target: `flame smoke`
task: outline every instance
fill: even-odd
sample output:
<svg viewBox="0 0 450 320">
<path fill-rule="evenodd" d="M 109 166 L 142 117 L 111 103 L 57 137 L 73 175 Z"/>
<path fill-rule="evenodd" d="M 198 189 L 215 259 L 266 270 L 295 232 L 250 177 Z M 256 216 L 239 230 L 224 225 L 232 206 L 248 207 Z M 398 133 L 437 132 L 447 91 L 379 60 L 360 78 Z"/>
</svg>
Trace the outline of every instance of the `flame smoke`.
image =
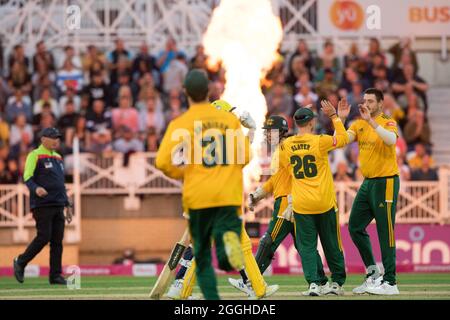
<svg viewBox="0 0 450 320">
<path fill-rule="evenodd" d="M 282 28 L 280 19 L 274 13 L 270 0 L 222 0 L 220 4 L 214 11 L 209 25 L 203 39 L 203 44 L 211 62 L 221 61 L 226 71 L 226 82 L 224 94 L 221 98 L 229 102 L 241 112 L 247 110 L 255 120 L 257 128 L 252 146 L 253 160 L 244 170 L 244 186 L 248 190 L 252 180 L 258 180 L 261 170 L 259 159 L 263 138 L 262 127 L 267 109 L 266 101 L 261 91 L 260 82 L 272 65 L 277 56 L 277 50 L 282 38 Z"/>
</svg>

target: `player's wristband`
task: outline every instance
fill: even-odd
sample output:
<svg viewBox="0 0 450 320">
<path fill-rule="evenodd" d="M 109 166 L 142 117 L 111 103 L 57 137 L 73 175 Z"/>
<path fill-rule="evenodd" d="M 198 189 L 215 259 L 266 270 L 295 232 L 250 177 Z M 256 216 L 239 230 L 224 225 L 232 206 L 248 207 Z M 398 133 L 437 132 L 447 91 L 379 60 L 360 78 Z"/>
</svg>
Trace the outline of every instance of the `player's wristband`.
<svg viewBox="0 0 450 320">
<path fill-rule="evenodd" d="M 333 116 L 337 116 L 337 115 L 336 113 L 333 114 L 329 116 L 330 120 Z"/>
</svg>

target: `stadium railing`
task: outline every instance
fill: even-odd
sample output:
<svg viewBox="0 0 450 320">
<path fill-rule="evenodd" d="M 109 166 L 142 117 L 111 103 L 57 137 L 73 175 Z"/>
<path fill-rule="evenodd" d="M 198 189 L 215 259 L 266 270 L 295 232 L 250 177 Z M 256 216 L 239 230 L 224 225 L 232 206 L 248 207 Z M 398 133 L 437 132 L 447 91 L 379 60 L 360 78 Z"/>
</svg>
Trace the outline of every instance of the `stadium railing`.
<svg viewBox="0 0 450 320">
<path fill-rule="evenodd" d="M 181 193 L 181 182 L 167 177 L 154 166 L 156 153 L 135 153 L 131 155 L 127 161 L 125 155 L 121 153 L 111 154 L 107 156 L 98 156 L 94 154 L 85 153 L 80 155 L 80 186 L 82 194 L 90 195 L 107 194 L 160 194 Z"/>
<path fill-rule="evenodd" d="M 450 170 L 446 169 L 440 169 L 440 181 L 403 181 L 400 188 L 396 216 L 396 223 L 402 223 L 443 224 L 450 223 L 450 215 L 449 210 L 450 206 L 449 189 L 449 182 Z M 352 205 L 358 189 L 361 182 L 336 182 L 335 185 L 336 192 L 341 224 L 347 224 L 349 218 Z M 247 212 L 246 221 L 257 221 L 263 223 L 268 223 L 272 216 L 273 204 L 273 199 L 267 198 L 260 202 L 256 207 L 254 212 Z"/>
<path fill-rule="evenodd" d="M 0 228 L 13 228 L 12 239 L 14 243 L 21 243 L 29 240 L 29 233 L 26 227 L 31 227 L 35 225 L 29 205 L 29 192 L 25 184 L 20 183 L 16 185 L 9 184 L 7 185 L 0 185 Z M 70 224 L 66 226 L 65 235 L 65 241 L 69 243 L 75 243 L 79 241 L 81 232 L 80 227 L 80 208 L 75 199 L 75 190 L 76 188 L 74 184 L 66 184 L 67 192 L 69 197 L 74 204 L 74 213 L 73 220 Z"/>
</svg>

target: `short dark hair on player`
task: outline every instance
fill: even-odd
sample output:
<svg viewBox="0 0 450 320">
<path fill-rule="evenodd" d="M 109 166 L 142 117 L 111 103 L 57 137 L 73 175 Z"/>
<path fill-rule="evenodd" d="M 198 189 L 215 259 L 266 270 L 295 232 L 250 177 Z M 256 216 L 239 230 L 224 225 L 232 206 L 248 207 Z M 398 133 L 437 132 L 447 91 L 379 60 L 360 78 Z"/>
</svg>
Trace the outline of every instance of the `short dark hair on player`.
<svg viewBox="0 0 450 320">
<path fill-rule="evenodd" d="M 196 92 L 188 93 L 188 95 L 192 100 L 194 102 L 201 102 L 208 98 L 208 91 L 204 91 L 206 92 Z"/>
<path fill-rule="evenodd" d="M 364 91 L 364 94 L 374 94 L 376 97 L 377 102 L 379 102 L 384 100 L 384 95 L 382 91 L 375 88 L 369 88 Z"/>
</svg>

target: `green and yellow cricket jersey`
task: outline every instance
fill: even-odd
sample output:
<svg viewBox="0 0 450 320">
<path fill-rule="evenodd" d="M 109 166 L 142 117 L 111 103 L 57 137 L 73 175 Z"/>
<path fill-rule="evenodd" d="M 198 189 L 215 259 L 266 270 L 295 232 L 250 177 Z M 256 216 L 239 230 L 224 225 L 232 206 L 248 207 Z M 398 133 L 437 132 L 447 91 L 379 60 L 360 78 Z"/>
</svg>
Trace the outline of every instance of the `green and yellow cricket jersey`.
<svg viewBox="0 0 450 320">
<path fill-rule="evenodd" d="M 396 158 L 396 145 L 386 145 L 369 123 L 364 120 L 360 119 L 353 122 L 348 130 L 351 134 L 355 135 L 355 139 L 358 143 L 360 152 L 359 156 L 361 171 L 364 177 L 367 178 L 384 177 L 398 175 L 399 171 Z M 378 124 L 387 130 L 394 132 L 398 137 L 397 123 L 390 117 L 382 113 L 375 119 Z"/>
<path fill-rule="evenodd" d="M 348 142 L 348 136 L 340 119 L 334 116 L 333 121 L 336 131 L 335 136 L 310 134 L 298 135 L 287 138 L 280 146 L 280 169 L 288 167 L 291 175 L 292 185 L 293 209 L 295 213 L 304 214 L 321 214 L 326 212 L 336 206 L 336 197 L 334 187 L 333 178 L 328 160 L 328 151 L 345 146 Z"/>
<path fill-rule="evenodd" d="M 192 104 L 188 111 L 170 123 L 159 148 L 156 160 L 156 167 L 169 177 L 184 180 L 183 187 L 183 209 L 202 209 L 223 206 L 241 206 L 243 194 L 243 178 L 242 169 L 250 161 L 251 155 L 249 139 L 243 134 L 239 120 L 231 113 L 222 110 L 218 110 L 210 104 Z M 180 145 L 185 152 L 188 163 L 181 167 L 172 161 L 172 154 L 180 150 Z"/>
</svg>

